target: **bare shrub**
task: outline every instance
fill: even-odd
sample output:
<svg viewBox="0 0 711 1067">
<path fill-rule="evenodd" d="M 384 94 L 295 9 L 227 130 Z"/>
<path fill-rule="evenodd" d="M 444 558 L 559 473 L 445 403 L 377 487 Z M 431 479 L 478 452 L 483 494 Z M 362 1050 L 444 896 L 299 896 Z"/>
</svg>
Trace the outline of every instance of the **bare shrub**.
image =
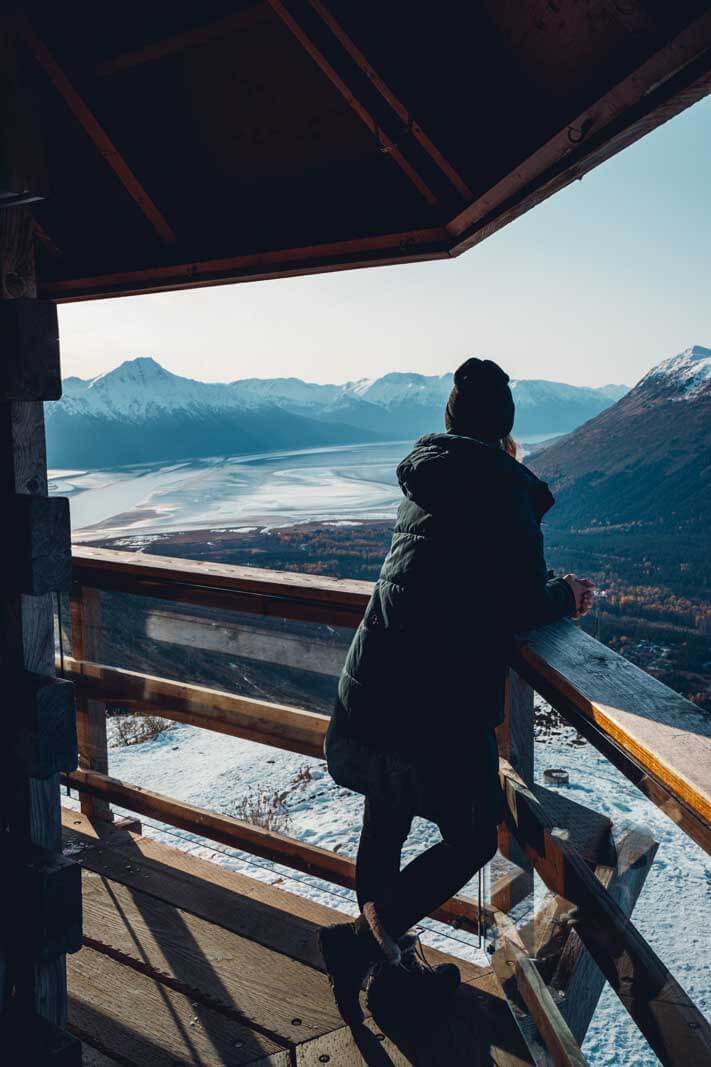
<svg viewBox="0 0 711 1067">
<path fill-rule="evenodd" d="M 290 813 L 284 808 L 283 801 L 284 795 L 276 792 L 270 793 L 266 791 L 251 790 L 236 803 L 234 813 L 235 817 L 268 830 L 279 833 L 287 833 L 290 825 Z"/>
<path fill-rule="evenodd" d="M 114 732 L 114 744 L 118 746 L 124 746 L 141 743 L 154 739 L 167 730 L 173 725 L 171 721 L 152 715 L 142 715 L 130 712 L 125 714 L 112 717 Z"/>
</svg>

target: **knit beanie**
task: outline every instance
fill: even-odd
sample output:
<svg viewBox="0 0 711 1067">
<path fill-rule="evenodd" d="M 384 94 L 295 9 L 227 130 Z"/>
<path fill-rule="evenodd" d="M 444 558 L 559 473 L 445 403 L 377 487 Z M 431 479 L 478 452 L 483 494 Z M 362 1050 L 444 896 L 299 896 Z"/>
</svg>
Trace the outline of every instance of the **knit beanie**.
<svg viewBox="0 0 711 1067">
<path fill-rule="evenodd" d="M 493 443 L 510 434 L 514 423 L 515 408 L 507 374 L 493 361 L 472 357 L 465 361 L 455 372 L 453 385 L 446 408 L 445 419 L 446 428 L 449 432 Z"/>
</svg>

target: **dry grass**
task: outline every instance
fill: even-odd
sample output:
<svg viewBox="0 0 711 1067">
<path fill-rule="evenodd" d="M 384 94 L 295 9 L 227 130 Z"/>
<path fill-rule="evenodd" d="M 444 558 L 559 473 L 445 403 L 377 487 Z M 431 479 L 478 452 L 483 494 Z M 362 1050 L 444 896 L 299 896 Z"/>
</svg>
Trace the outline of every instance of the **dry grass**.
<svg viewBox="0 0 711 1067">
<path fill-rule="evenodd" d="M 112 718 L 114 733 L 113 744 L 120 747 L 141 743 L 154 739 L 164 732 L 172 727 L 173 723 L 169 720 L 164 719 L 157 716 L 134 713 L 121 714 Z"/>
<path fill-rule="evenodd" d="M 283 803 L 284 794 L 265 791 L 251 790 L 236 803 L 233 815 L 237 818 L 276 833 L 287 833 L 290 825 L 290 816 Z"/>
</svg>

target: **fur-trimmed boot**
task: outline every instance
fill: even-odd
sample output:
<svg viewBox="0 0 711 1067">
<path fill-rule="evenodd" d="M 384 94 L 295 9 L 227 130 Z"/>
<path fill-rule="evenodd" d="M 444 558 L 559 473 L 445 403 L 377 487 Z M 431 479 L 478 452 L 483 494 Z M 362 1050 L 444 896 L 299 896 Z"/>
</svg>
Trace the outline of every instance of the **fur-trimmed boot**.
<svg viewBox="0 0 711 1067">
<path fill-rule="evenodd" d="M 400 964 L 401 952 L 398 942 L 391 938 L 383 928 L 373 903 L 365 903 L 363 912 L 355 922 L 336 924 L 322 928 L 318 934 L 319 945 L 338 1009 L 345 1022 L 350 1025 L 363 1022 L 363 1014 L 359 1000 L 359 995 L 364 982 L 372 967 L 377 964 Z"/>
<path fill-rule="evenodd" d="M 425 956 L 419 938 L 411 933 L 399 938 L 401 956 L 399 966 L 375 965 L 368 984 L 367 1004 L 374 1019 L 385 1032 L 410 1033 L 434 1028 L 450 1011 L 455 994 L 461 982 L 460 970 L 455 964 L 430 965 Z"/>
</svg>

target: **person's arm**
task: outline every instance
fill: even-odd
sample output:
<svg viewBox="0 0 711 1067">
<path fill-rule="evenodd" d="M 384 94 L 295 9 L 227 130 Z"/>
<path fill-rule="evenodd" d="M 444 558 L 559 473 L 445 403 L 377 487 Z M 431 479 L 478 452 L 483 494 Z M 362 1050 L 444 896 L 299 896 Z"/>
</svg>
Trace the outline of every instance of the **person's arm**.
<svg viewBox="0 0 711 1067">
<path fill-rule="evenodd" d="M 553 622 L 564 617 L 575 617 L 582 608 L 582 589 L 578 592 L 574 576 L 549 578 L 543 550 L 543 536 L 528 495 L 524 495 L 516 501 L 511 513 L 504 517 L 505 527 L 499 540 L 498 563 L 498 590 L 497 599 L 500 617 L 506 628 L 514 631 L 527 629 Z"/>
</svg>

